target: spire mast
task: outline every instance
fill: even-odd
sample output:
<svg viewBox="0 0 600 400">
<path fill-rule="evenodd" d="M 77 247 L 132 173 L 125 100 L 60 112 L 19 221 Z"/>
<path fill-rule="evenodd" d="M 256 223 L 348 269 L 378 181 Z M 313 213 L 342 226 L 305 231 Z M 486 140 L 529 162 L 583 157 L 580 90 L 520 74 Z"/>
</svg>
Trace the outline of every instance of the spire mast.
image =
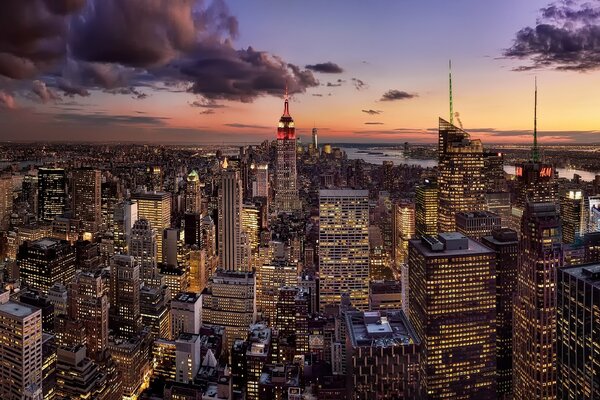
<svg viewBox="0 0 600 400">
<path fill-rule="evenodd" d="M 537 137 L 537 99 L 538 95 L 537 88 L 537 76 L 535 79 L 535 84 L 534 107 L 534 125 L 533 138 L 532 157 L 532 161 L 535 162 L 539 162 L 540 160 L 539 150 L 538 146 Z"/>
<path fill-rule="evenodd" d="M 453 125 L 454 114 L 453 109 L 453 104 L 452 83 L 452 67 L 451 60 L 449 60 L 449 98 L 450 114 L 450 118 L 449 122 Z"/>
<path fill-rule="evenodd" d="M 285 99 L 284 106 L 284 110 L 283 115 L 287 116 L 288 114 L 289 116 L 289 103 L 288 86 L 286 81 L 285 89 L 285 93 L 284 97 Z"/>
</svg>

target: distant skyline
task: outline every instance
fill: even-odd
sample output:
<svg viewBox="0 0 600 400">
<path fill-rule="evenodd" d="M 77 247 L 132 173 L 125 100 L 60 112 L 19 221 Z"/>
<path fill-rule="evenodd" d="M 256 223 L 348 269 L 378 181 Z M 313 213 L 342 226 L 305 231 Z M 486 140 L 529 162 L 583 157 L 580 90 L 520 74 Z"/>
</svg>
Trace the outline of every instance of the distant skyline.
<svg viewBox="0 0 600 400">
<path fill-rule="evenodd" d="M 286 83 L 292 94 L 290 109 L 300 136 L 307 140 L 313 127 L 319 128 L 320 142 L 370 143 L 436 142 L 438 117 L 449 119 L 448 60 L 452 59 L 454 109 L 466 130 L 485 143 L 530 143 L 533 124 L 533 80 L 537 76 L 539 91 L 538 126 L 541 143 L 600 143 L 600 125 L 597 117 L 600 101 L 596 88 L 600 83 L 600 4 L 586 1 L 508 0 L 500 2 L 460 1 L 321 1 L 285 2 L 229 0 L 204 1 L 184 0 L 39 0 L 28 2 L 0 1 L 0 141 L 108 141 L 174 143 L 249 143 L 275 138 L 276 126 L 283 109 L 283 94 Z"/>
</svg>

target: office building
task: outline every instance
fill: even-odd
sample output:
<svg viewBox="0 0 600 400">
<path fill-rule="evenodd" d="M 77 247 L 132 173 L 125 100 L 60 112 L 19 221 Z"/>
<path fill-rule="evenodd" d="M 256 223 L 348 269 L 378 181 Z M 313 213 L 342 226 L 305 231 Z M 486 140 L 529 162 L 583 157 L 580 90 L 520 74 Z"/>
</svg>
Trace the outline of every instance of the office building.
<svg viewBox="0 0 600 400">
<path fill-rule="evenodd" d="M 496 315 L 495 268 L 495 253 L 490 249 L 459 233 L 442 233 L 437 237 L 426 236 L 419 240 L 411 240 L 409 246 L 409 283 L 408 300 L 410 304 L 410 321 L 423 344 L 421 370 L 424 394 L 429 398 L 460 399 L 496 398 Z"/>
<path fill-rule="evenodd" d="M 560 206 L 560 213 L 562 225 L 563 241 L 564 244 L 570 244 L 581 243 L 587 230 L 588 220 L 587 222 L 588 211 L 585 206 L 584 196 L 582 190 L 569 190 L 561 197 Z"/>
<path fill-rule="evenodd" d="M 246 236 L 250 250 L 252 256 L 258 253 L 258 248 L 260 244 L 261 213 L 260 207 L 254 204 L 243 204 L 242 208 L 241 219 L 242 229 Z"/>
<path fill-rule="evenodd" d="M 423 179 L 423 182 L 416 187 L 415 192 L 415 234 L 419 236 L 428 235 L 436 235 L 438 231 L 438 201 L 439 191 L 437 183 L 437 179 L 433 178 Z"/>
<path fill-rule="evenodd" d="M 555 203 L 527 203 L 522 221 L 520 255 L 517 276 L 517 288 L 515 298 L 513 321 L 513 384 L 515 400 L 524 400 L 532 397 L 538 399 L 556 399 L 556 315 L 557 309 L 556 278 L 557 272 L 562 266 L 562 243 L 559 212 Z"/>
<path fill-rule="evenodd" d="M 132 200 L 137 201 L 138 207 L 138 218 L 142 218 L 148 220 L 151 226 L 156 232 L 157 249 L 156 258 L 157 262 L 163 262 L 163 255 L 162 251 L 163 230 L 171 227 L 171 197 L 169 193 L 163 192 L 141 192 L 132 195 Z"/>
<path fill-rule="evenodd" d="M 4 291 L 0 305 L 0 378 L 0 398 L 7 400 L 42 400 L 43 396 L 42 388 L 43 370 L 42 347 L 42 321 L 41 310 L 24 304 L 8 300 L 8 293 Z"/>
<path fill-rule="evenodd" d="M 12 213 L 13 209 L 13 184 L 11 175 L 1 175 L 0 178 L 0 231 L 4 230 L 5 231 L 9 229 L 10 223 L 10 217 Z"/>
<path fill-rule="evenodd" d="M 600 398 L 600 318 L 598 317 L 600 308 L 600 265 L 596 263 L 561 269 L 557 273 L 557 399 L 564 400 L 591 400 Z"/>
<path fill-rule="evenodd" d="M 200 179 L 198 173 L 194 170 L 187 175 L 186 180 L 187 185 L 185 191 L 185 212 L 193 214 L 202 214 L 202 199 L 201 194 L 202 191 Z"/>
<path fill-rule="evenodd" d="M 70 348 L 57 348 L 56 379 L 56 394 L 59 398 L 82 399 L 115 400 L 121 398 L 119 393 L 115 393 L 114 388 L 110 387 L 110 383 L 106 375 L 101 369 L 98 364 L 86 356 L 86 346 L 82 345 L 78 345 Z"/>
<path fill-rule="evenodd" d="M 480 140 L 471 139 L 467 132 L 440 118 L 439 123 L 438 162 L 439 214 L 439 222 L 438 227 L 440 232 L 452 232 L 456 231 L 455 214 L 462 211 L 475 211 L 484 210 L 485 176 L 483 146 Z"/>
<path fill-rule="evenodd" d="M 113 230 L 114 251 L 118 254 L 127 254 L 128 248 L 128 244 L 130 240 L 133 227 L 138 218 L 138 206 L 137 201 L 125 200 L 116 204 L 113 213 Z"/>
<path fill-rule="evenodd" d="M 456 220 L 456 231 L 475 240 L 480 240 L 481 237 L 491 235 L 492 231 L 495 229 L 501 228 L 501 220 L 500 216 L 488 211 L 477 211 L 473 212 L 460 212 L 455 215 Z"/>
<path fill-rule="evenodd" d="M 123 255 L 116 255 L 113 259 L 111 266 L 111 286 L 110 290 L 111 302 L 110 300 L 111 307 L 110 324 L 116 335 L 119 338 L 127 339 L 132 337 L 141 329 L 140 298 L 140 291 L 141 283 L 139 266 L 135 263 L 135 259 L 131 256 Z"/>
<path fill-rule="evenodd" d="M 72 280 L 75 274 L 75 251 L 67 241 L 50 238 L 45 238 L 30 242 L 24 242 L 19 248 L 17 255 L 17 263 L 19 267 L 20 277 L 24 284 L 31 288 L 46 294 L 49 288 L 56 283 L 66 284 Z"/>
<path fill-rule="evenodd" d="M 389 277 L 391 271 L 389 268 L 389 254 L 385 249 L 383 237 L 380 227 L 376 226 L 369 226 L 368 232 L 369 232 L 369 280 L 377 280 Z"/>
<path fill-rule="evenodd" d="M 159 274 L 157 266 L 157 254 L 158 250 L 157 245 L 156 231 L 152 227 L 151 222 L 141 217 L 134 223 L 130 234 L 128 249 L 128 254 L 134 258 L 136 264 L 140 269 L 140 277 L 145 285 L 153 286 L 157 286 L 160 282 Z"/>
<path fill-rule="evenodd" d="M 151 371 L 152 351 L 153 340 L 149 328 L 143 328 L 139 333 L 127 340 L 116 339 L 109 342 L 109 350 L 115 363 L 117 372 L 121 378 L 122 384 L 122 398 L 132 400 L 138 398 L 141 392 L 145 388 L 144 384 L 147 377 Z"/>
<path fill-rule="evenodd" d="M 142 324 L 144 326 L 150 327 L 154 338 L 157 339 L 161 338 L 166 339 L 171 338 L 171 329 L 169 303 L 171 299 L 171 295 L 170 291 L 166 285 L 159 287 L 142 286 L 140 290 L 140 309 Z"/>
<path fill-rule="evenodd" d="M 504 154 L 499 152 L 484 152 L 484 169 L 485 193 L 496 193 L 505 192 L 507 189 L 506 175 L 504 169 Z"/>
<path fill-rule="evenodd" d="M 267 163 L 261 163 L 255 166 L 255 180 L 253 183 L 253 192 L 252 190 L 253 197 L 259 197 L 268 199 L 270 197 L 269 194 L 270 187 L 269 186 L 269 171 Z"/>
<path fill-rule="evenodd" d="M 399 203 L 395 203 L 393 207 L 392 220 L 393 224 L 392 231 L 392 255 L 394 258 L 396 268 L 397 267 L 402 264 L 406 263 L 408 255 L 408 242 L 415 236 L 416 230 L 416 213 L 415 204 L 404 202 Z"/>
<path fill-rule="evenodd" d="M 289 112 L 289 101 L 286 89 L 283 115 L 280 118 L 277 130 L 277 144 L 275 186 L 275 209 L 281 212 L 291 212 L 300 208 L 297 184 L 296 153 L 296 141 L 295 124 Z"/>
<path fill-rule="evenodd" d="M 60 168 L 40 168 L 38 171 L 38 219 L 45 222 L 51 222 L 55 217 L 60 216 L 64 213 L 67 202 L 66 183 L 66 177 L 65 170 Z"/>
<path fill-rule="evenodd" d="M 72 174 L 72 204 L 71 208 L 73 218 L 81 220 L 84 232 L 97 233 L 102 222 L 101 205 L 101 175 L 99 170 L 89 168 L 75 169 Z"/>
<path fill-rule="evenodd" d="M 366 312 L 348 311 L 345 315 L 345 328 L 347 332 L 346 351 L 348 359 L 347 384 L 348 391 L 347 398 L 360 399 L 376 399 L 391 398 L 400 400 L 419 398 L 420 394 L 419 377 L 421 342 L 402 310 L 389 310 L 387 311 L 370 311 Z"/>
<path fill-rule="evenodd" d="M 243 197 L 241 181 L 238 171 L 230 170 L 223 170 L 221 173 L 221 183 L 219 191 L 218 224 L 218 252 L 220 259 L 220 267 L 228 271 L 247 271 L 250 265 L 244 265 L 244 243 L 242 239 L 242 201 Z"/>
<path fill-rule="evenodd" d="M 375 311 L 378 310 L 387 310 L 402 309 L 402 285 L 400 281 L 390 280 L 376 280 L 369 282 L 369 310 Z"/>
<path fill-rule="evenodd" d="M 302 400 L 301 373 L 301 368 L 296 364 L 280 364 L 266 364 L 263 368 L 259 382 L 259 399 L 275 399 Z"/>
<path fill-rule="evenodd" d="M 197 334 L 200 332 L 200 327 L 202 322 L 202 318 L 201 314 L 202 310 L 202 299 L 200 294 L 191 292 L 183 292 L 174 296 L 171 302 L 170 316 L 171 322 L 171 337 L 176 338 L 182 333 Z"/>
<path fill-rule="evenodd" d="M 513 370 L 512 366 L 513 346 L 513 300 L 516 290 L 519 244 L 518 235 L 516 231 L 506 228 L 493 230 L 491 235 L 482 237 L 481 243 L 495 251 L 496 265 L 496 354 L 497 388 L 499 399 L 510 399 L 512 395 L 512 380 Z"/>
<path fill-rule="evenodd" d="M 256 291 L 256 298 L 257 310 L 260 311 L 264 318 L 271 322 L 275 322 L 276 306 L 277 298 L 279 289 L 286 286 L 294 286 L 298 280 L 298 269 L 297 265 L 291 263 L 283 257 L 274 257 L 271 262 L 259 265 L 256 271 L 256 280 L 257 284 Z"/>
<path fill-rule="evenodd" d="M 348 293 L 353 306 L 364 311 L 368 306 L 369 250 L 369 202 L 368 191 L 358 190 L 319 190 L 319 257 L 320 275 L 319 288 L 321 308 L 329 304 L 339 304 L 343 293 Z"/>
</svg>

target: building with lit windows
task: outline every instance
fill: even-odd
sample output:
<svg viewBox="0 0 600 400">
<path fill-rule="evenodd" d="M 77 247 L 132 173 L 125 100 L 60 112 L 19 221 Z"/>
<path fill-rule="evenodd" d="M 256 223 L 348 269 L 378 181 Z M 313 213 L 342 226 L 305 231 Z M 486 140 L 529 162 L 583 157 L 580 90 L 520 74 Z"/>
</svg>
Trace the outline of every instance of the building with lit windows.
<svg viewBox="0 0 600 400">
<path fill-rule="evenodd" d="M 274 341 L 272 329 L 263 324 L 254 324 L 249 327 L 249 332 L 247 338 L 248 343 L 245 356 L 246 360 L 246 399 L 251 400 L 259 400 L 259 383 L 264 366 L 273 361 L 273 351 Z"/>
<path fill-rule="evenodd" d="M 243 204 L 242 208 L 241 219 L 242 229 L 246 234 L 246 235 L 252 256 L 257 253 L 260 242 L 260 228 L 261 212 L 259 207 L 253 204 Z"/>
<path fill-rule="evenodd" d="M 376 280 L 383 279 L 390 276 L 388 253 L 384 247 L 384 242 L 382 232 L 379 226 L 369 226 L 369 280 Z"/>
<path fill-rule="evenodd" d="M 588 220 L 587 222 L 588 211 L 585 206 L 584 196 L 582 190 L 569 190 L 561 197 L 560 206 L 560 211 L 562 224 L 563 242 L 565 244 L 570 244 L 579 243 L 583 240 L 583 236 L 587 231 Z"/>
<path fill-rule="evenodd" d="M 140 300 L 140 292 L 141 282 L 139 266 L 135 263 L 135 259 L 131 256 L 123 255 L 116 255 L 113 259 L 111 266 L 111 276 L 110 301 L 111 307 L 110 324 L 117 337 L 127 339 L 135 335 L 141 327 Z"/>
<path fill-rule="evenodd" d="M 220 260 L 220 267 L 229 271 L 247 271 L 250 265 L 244 265 L 244 254 L 242 232 L 242 198 L 243 200 L 242 186 L 239 171 L 233 170 L 223 170 L 221 173 L 221 182 L 219 190 L 218 223 L 218 252 Z"/>
<path fill-rule="evenodd" d="M 183 292 L 174 296 L 171 302 L 171 308 L 170 312 L 171 316 L 171 337 L 176 338 L 182 333 L 198 334 L 200 332 L 202 304 L 202 299 L 199 293 Z"/>
<path fill-rule="evenodd" d="M 275 188 L 275 209 L 281 212 L 290 212 L 300 208 L 300 204 L 298 195 L 297 180 L 296 157 L 296 138 L 294 122 L 289 112 L 289 101 L 286 89 L 283 115 L 280 118 L 277 130 L 277 146 L 276 165 Z"/>
<path fill-rule="evenodd" d="M 500 216 L 488 211 L 477 211 L 473 212 L 460 212 L 455 215 L 456 221 L 456 231 L 475 240 L 479 240 L 481 237 L 490 235 L 494 229 L 501 228 L 501 220 Z"/>
<path fill-rule="evenodd" d="M 403 300 L 402 295 L 402 285 L 400 281 L 390 280 L 379 280 L 373 281 L 373 280 L 369 282 L 369 310 L 385 310 L 402 309 L 402 304 Z"/>
<path fill-rule="evenodd" d="M 153 338 L 149 327 L 147 327 L 134 336 L 127 340 L 117 339 L 109 341 L 109 351 L 116 365 L 116 369 L 122 381 L 122 400 L 133 400 L 137 399 L 142 391 L 147 385 L 151 371 L 152 351 Z"/>
<path fill-rule="evenodd" d="M 499 399 L 510 399 L 512 395 L 513 355 L 513 299 L 516 289 L 519 246 L 518 235 L 516 231 L 506 228 L 493 230 L 491 235 L 482 237 L 481 243 L 495 251 L 496 260 L 496 358 L 497 384 Z"/>
<path fill-rule="evenodd" d="M 362 190 L 319 190 L 319 258 L 320 278 L 319 282 L 320 304 L 321 309 L 327 304 L 340 304 L 342 293 L 348 293 L 353 307 L 365 310 L 368 306 L 369 254 L 369 198 L 368 191 Z"/>
<path fill-rule="evenodd" d="M 347 332 L 346 351 L 348 359 L 347 380 L 348 398 L 365 400 L 389 398 L 398 399 L 416 399 L 420 395 L 419 366 L 421 343 L 410 323 L 401 310 L 390 310 L 386 311 L 371 311 L 365 312 L 351 311 L 345 312 L 345 328 Z"/>
<path fill-rule="evenodd" d="M 158 276 L 157 261 L 157 241 L 156 232 L 148 220 L 141 218 L 134 223 L 129 237 L 128 254 L 134 258 L 136 263 L 140 268 L 140 276 L 144 284 L 150 286 L 156 286 L 160 281 Z"/>
<path fill-rule="evenodd" d="M 488 152 L 484 152 L 484 158 L 485 190 L 486 193 L 494 193 L 505 192 L 507 188 L 507 183 L 504 168 L 504 153 Z"/>
<path fill-rule="evenodd" d="M 96 233 L 99 229 L 102 222 L 101 195 L 101 175 L 99 170 L 88 168 L 81 168 L 73 171 L 72 176 L 72 218 L 82 220 L 84 232 Z"/>
<path fill-rule="evenodd" d="M 275 327 L 278 334 L 279 352 L 278 361 L 284 363 L 291 363 L 295 356 L 304 356 L 308 351 L 308 326 L 309 304 L 309 293 L 297 287 L 286 287 L 279 288 L 277 299 L 275 323 L 271 326 Z"/>
<path fill-rule="evenodd" d="M 414 203 L 400 202 L 402 203 L 395 203 L 393 207 L 392 222 L 393 222 L 392 235 L 392 246 L 393 256 L 395 260 L 395 265 L 397 266 L 406 262 L 408 254 L 408 242 L 415 236 L 416 230 L 416 211 Z"/>
<path fill-rule="evenodd" d="M 437 179 L 433 178 L 427 178 L 415 188 L 415 233 L 417 236 L 430 235 L 436 235 L 438 231 L 438 200 L 439 190 L 437 184 Z"/>
<path fill-rule="evenodd" d="M 0 178 L 0 230 L 8 230 L 10 223 L 10 217 L 12 213 L 13 209 L 13 184 L 11 175 L 2 175 Z"/>
<path fill-rule="evenodd" d="M 185 191 L 185 212 L 193 214 L 201 214 L 202 212 L 201 184 L 200 179 L 198 173 L 194 170 L 187 175 L 186 180 L 187 185 Z"/>
<path fill-rule="evenodd" d="M 60 168 L 40 168 L 38 171 L 38 219 L 47 222 L 51 222 L 55 217 L 60 216 L 64 213 L 67 202 L 66 183 L 66 177 L 65 170 Z"/>
<path fill-rule="evenodd" d="M 463 211 L 476 211 L 483 210 L 484 204 L 485 183 L 484 160 L 484 153 L 483 146 L 480 140 L 471 139 L 468 133 L 440 118 L 439 123 L 438 164 L 439 171 L 438 176 L 439 200 L 439 232 L 455 232 L 455 213 Z"/>
<path fill-rule="evenodd" d="M 202 293 L 202 324 L 222 325 L 225 329 L 224 348 L 229 348 L 235 339 L 246 337 L 247 327 L 256 321 L 256 303 L 255 276 L 253 272 L 248 272 L 217 270 L 209 280 L 208 285 Z"/>
<path fill-rule="evenodd" d="M 253 197 L 259 197 L 268 199 L 270 197 L 269 190 L 269 171 L 267 163 L 262 163 L 255 166 L 255 180 L 253 183 L 253 188 L 252 193 Z"/>
<path fill-rule="evenodd" d="M 273 323 L 275 320 L 276 306 L 278 291 L 281 287 L 288 286 L 293 286 L 297 284 L 298 278 L 298 267 L 282 257 L 281 258 L 275 257 L 271 262 L 265 263 L 257 267 L 256 272 L 256 279 L 257 283 L 256 292 L 256 296 L 257 310 L 261 312 L 263 316 Z"/>
<path fill-rule="evenodd" d="M 496 302 L 495 279 L 495 253 L 490 249 L 459 233 L 441 233 L 438 237 L 426 236 L 419 240 L 411 240 L 409 244 L 409 277 L 408 300 L 410 304 L 410 321 L 422 344 L 420 373 L 426 398 L 439 399 L 487 399 L 496 397 Z"/>
<path fill-rule="evenodd" d="M 24 284 L 31 288 L 47 294 L 49 288 L 56 283 L 66 284 L 72 280 L 75 274 L 75 261 L 76 257 L 74 249 L 67 241 L 50 238 L 45 238 L 30 242 L 24 242 L 19 248 L 17 255 L 17 263 L 19 267 L 20 277 Z"/>
<path fill-rule="evenodd" d="M 171 226 L 171 194 L 164 192 L 141 192 L 132 195 L 132 200 L 136 200 L 138 205 L 138 218 L 142 218 L 148 220 L 151 226 L 156 232 L 157 249 L 156 256 L 156 261 L 159 262 L 163 261 L 163 248 L 162 244 L 163 236 L 163 231 Z"/>
<path fill-rule="evenodd" d="M 161 338 L 166 339 L 171 338 L 171 329 L 169 303 L 171 299 L 171 293 L 166 285 L 161 287 L 153 287 L 143 286 L 140 290 L 140 311 L 143 326 L 150 326 L 154 339 Z"/>
<path fill-rule="evenodd" d="M 600 398 L 600 287 L 600 265 L 595 263 L 558 270 L 557 287 L 557 400 L 591 400 Z"/>
<path fill-rule="evenodd" d="M 559 214 L 555 203 L 527 203 L 522 221 L 520 255 L 517 276 L 517 286 L 513 314 L 513 384 L 515 400 L 523 400 L 531 398 L 547 400 L 556 399 L 556 321 L 557 303 L 556 280 L 557 272 L 563 265 L 562 237 Z"/>
</svg>

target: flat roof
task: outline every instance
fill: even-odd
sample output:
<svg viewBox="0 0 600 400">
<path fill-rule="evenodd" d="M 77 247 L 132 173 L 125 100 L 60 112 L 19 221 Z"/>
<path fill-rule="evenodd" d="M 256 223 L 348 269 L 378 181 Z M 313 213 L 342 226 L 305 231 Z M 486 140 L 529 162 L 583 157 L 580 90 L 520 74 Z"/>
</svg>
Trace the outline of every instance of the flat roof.
<svg viewBox="0 0 600 400">
<path fill-rule="evenodd" d="M 20 318 L 24 318 L 34 313 L 40 309 L 22 303 L 12 302 L 14 301 L 9 301 L 3 304 L 0 304 L 0 312 L 16 317 Z"/>
<path fill-rule="evenodd" d="M 402 310 L 372 311 L 370 312 L 350 311 L 346 313 L 346 324 L 353 347 L 371 346 L 376 347 L 384 347 L 401 346 L 415 344 L 419 344 L 420 342 L 410 323 Z"/>
<path fill-rule="evenodd" d="M 413 239 L 408 242 L 415 247 L 424 255 L 428 257 L 460 256 L 461 255 L 472 255 L 493 253 L 493 250 L 468 237 L 464 237 L 468 242 L 468 248 L 464 249 L 454 250 L 449 250 L 433 251 L 419 239 Z M 452 239 L 456 239 L 453 236 Z M 462 234 L 458 234 L 462 236 Z"/>
<path fill-rule="evenodd" d="M 564 268 L 559 270 L 579 280 L 581 280 L 596 288 L 600 288 L 600 263 L 594 263 L 592 264 L 587 264 Z"/>
<path fill-rule="evenodd" d="M 370 191 L 366 190 L 340 189 L 319 189 L 319 197 L 368 197 Z"/>
</svg>

